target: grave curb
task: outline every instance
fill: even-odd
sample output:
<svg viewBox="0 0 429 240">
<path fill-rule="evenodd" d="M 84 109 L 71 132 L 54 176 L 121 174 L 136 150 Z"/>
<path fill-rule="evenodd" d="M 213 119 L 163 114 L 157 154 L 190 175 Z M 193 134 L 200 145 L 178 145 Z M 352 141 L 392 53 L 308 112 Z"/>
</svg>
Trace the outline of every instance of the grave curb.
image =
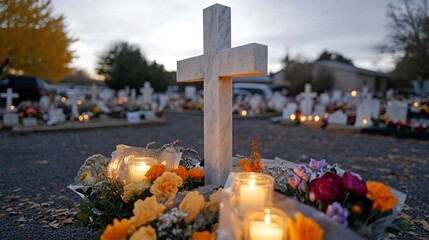
<svg viewBox="0 0 429 240">
<path fill-rule="evenodd" d="M 51 126 L 43 125 L 27 127 L 21 126 L 14 126 L 11 130 L 12 133 L 20 133 L 41 132 L 58 131 L 71 130 L 90 129 L 110 127 L 138 126 L 142 125 L 153 124 L 165 123 L 167 122 L 165 117 L 162 118 L 149 120 L 143 120 L 138 123 L 130 123 L 125 119 L 115 120 L 111 120 L 104 122 L 87 122 L 81 123 L 77 122 L 67 123 Z"/>
</svg>

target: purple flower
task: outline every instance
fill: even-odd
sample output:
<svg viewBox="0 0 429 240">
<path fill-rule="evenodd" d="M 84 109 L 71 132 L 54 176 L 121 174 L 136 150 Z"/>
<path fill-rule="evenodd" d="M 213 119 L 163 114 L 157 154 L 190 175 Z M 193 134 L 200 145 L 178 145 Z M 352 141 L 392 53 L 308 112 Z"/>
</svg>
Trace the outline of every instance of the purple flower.
<svg viewBox="0 0 429 240">
<path fill-rule="evenodd" d="M 299 177 L 305 181 L 309 181 L 311 176 L 311 174 L 307 169 L 305 166 L 301 165 L 298 166 L 293 168 L 294 173 Z"/>
<path fill-rule="evenodd" d="M 339 223 L 344 226 L 347 226 L 348 224 L 347 217 L 348 219 L 348 213 L 347 209 L 342 207 L 338 202 L 334 202 L 330 205 L 329 205 L 326 211 L 326 215 L 333 220 Z"/>
<path fill-rule="evenodd" d="M 291 177 L 293 178 L 288 178 L 288 184 L 292 187 L 296 189 L 298 185 L 301 181 L 301 179 L 299 177 L 295 176 Z"/>
<path fill-rule="evenodd" d="M 314 172 L 318 172 L 322 170 L 330 167 L 330 165 L 325 161 L 327 160 L 323 159 L 319 161 L 315 160 L 317 159 L 310 159 L 309 168 Z"/>
</svg>

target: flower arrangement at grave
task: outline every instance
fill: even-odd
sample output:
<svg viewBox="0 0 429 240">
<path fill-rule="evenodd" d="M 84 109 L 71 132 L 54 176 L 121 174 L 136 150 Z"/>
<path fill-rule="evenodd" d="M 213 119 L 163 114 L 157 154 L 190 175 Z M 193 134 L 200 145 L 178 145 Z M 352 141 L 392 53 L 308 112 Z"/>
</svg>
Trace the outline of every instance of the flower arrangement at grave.
<svg viewBox="0 0 429 240">
<path fill-rule="evenodd" d="M 139 148 L 122 145 L 117 146 L 117 150 L 112 153 L 112 159 L 110 160 L 100 155 L 95 155 L 87 159 L 75 178 L 76 183 L 68 186 L 82 197 L 79 207 L 79 211 L 76 215 L 78 225 L 89 228 L 100 233 L 102 239 L 140 239 L 144 236 L 155 236 L 159 239 L 177 238 L 184 239 L 190 238 L 194 235 L 202 235 L 214 232 L 218 220 L 219 202 L 219 195 L 222 190 L 210 185 L 204 186 L 204 171 L 200 166 L 201 159 L 196 151 L 190 148 L 179 147 L 180 141 L 176 141 L 164 145 L 159 149 L 153 149 L 153 143 L 148 144 L 145 148 Z"/>
<path fill-rule="evenodd" d="M 388 186 L 381 182 L 369 181 L 364 181 L 358 174 L 340 169 L 336 164 L 331 166 L 324 160 L 318 161 L 312 158 L 307 166 L 301 165 L 293 168 L 294 176 L 287 179 L 286 189 L 279 189 L 286 195 L 292 197 L 304 204 L 311 206 L 324 213 L 331 219 L 344 227 L 348 227 L 362 236 L 373 239 L 376 239 L 384 233 L 401 209 L 405 199 L 404 195 L 392 189 Z M 401 220 L 396 220 L 392 226 L 398 230 L 405 230 L 400 226 L 405 226 Z"/>
</svg>

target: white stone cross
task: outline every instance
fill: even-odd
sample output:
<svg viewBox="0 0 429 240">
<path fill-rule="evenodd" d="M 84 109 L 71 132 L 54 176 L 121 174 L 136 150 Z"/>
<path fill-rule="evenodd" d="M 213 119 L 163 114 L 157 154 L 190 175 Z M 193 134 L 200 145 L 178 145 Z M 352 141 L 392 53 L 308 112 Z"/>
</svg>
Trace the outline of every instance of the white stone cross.
<svg viewBox="0 0 429 240">
<path fill-rule="evenodd" d="M 145 82 L 144 84 L 144 88 L 140 88 L 140 91 L 143 96 L 143 104 L 150 103 L 152 103 L 152 98 L 153 88 L 151 88 L 151 86 L 150 82 Z"/>
<path fill-rule="evenodd" d="M 307 115 L 311 114 L 313 105 L 313 98 L 314 98 L 318 95 L 314 92 L 311 92 L 311 84 L 307 83 L 305 85 L 305 90 L 303 94 L 301 95 L 303 99 L 300 104 L 300 109 L 302 114 Z"/>
<path fill-rule="evenodd" d="M 11 112 L 12 100 L 14 98 L 18 98 L 19 96 L 19 94 L 17 93 L 13 93 L 13 89 L 12 88 L 8 88 L 6 93 L 1 93 L 0 97 L 2 98 L 6 98 L 6 112 Z"/>
<path fill-rule="evenodd" d="M 232 167 L 232 78 L 236 77 L 257 76 L 266 74 L 267 70 L 267 46 L 255 43 L 244 45 L 239 47 L 231 48 L 231 8 L 219 4 L 215 4 L 203 10 L 204 44 L 203 55 L 183 60 L 177 62 L 177 82 L 191 82 L 204 81 L 204 166 L 206 174 L 205 179 L 205 184 L 224 185 Z"/>
</svg>

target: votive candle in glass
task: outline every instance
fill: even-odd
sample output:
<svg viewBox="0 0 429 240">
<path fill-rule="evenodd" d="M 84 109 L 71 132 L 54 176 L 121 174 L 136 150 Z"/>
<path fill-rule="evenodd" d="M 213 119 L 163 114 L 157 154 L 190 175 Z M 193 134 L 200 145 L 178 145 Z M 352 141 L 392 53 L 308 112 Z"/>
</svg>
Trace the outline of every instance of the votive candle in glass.
<svg viewBox="0 0 429 240">
<path fill-rule="evenodd" d="M 273 190 L 274 192 L 274 180 L 270 175 L 254 172 L 244 172 L 242 173 L 237 173 L 234 177 L 234 196 L 236 200 L 235 203 L 235 209 L 237 210 L 240 217 L 244 217 L 245 213 L 250 210 L 254 209 L 261 206 L 267 206 L 271 205 Z"/>
<path fill-rule="evenodd" d="M 145 175 L 152 165 L 156 164 L 157 160 L 153 158 L 149 157 L 139 157 L 131 155 L 126 157 L 129 158 L 127 162 L 128 166 L 128 180 L 131 182 L 135 182 L 142 181 L 145 177 Z"/>
<path fill-rule="evenodd" d="M 287 232 L 286 225 L 286 214 L 281 210 L 276 208 L 270 207 L 262 208 L 256 210 L 250 211 L 246 213 L 244 223 L 245 239 L 252 240 L 263 240 L 267 239 L 274 240 L 285 240 Z"/>
</svg>

